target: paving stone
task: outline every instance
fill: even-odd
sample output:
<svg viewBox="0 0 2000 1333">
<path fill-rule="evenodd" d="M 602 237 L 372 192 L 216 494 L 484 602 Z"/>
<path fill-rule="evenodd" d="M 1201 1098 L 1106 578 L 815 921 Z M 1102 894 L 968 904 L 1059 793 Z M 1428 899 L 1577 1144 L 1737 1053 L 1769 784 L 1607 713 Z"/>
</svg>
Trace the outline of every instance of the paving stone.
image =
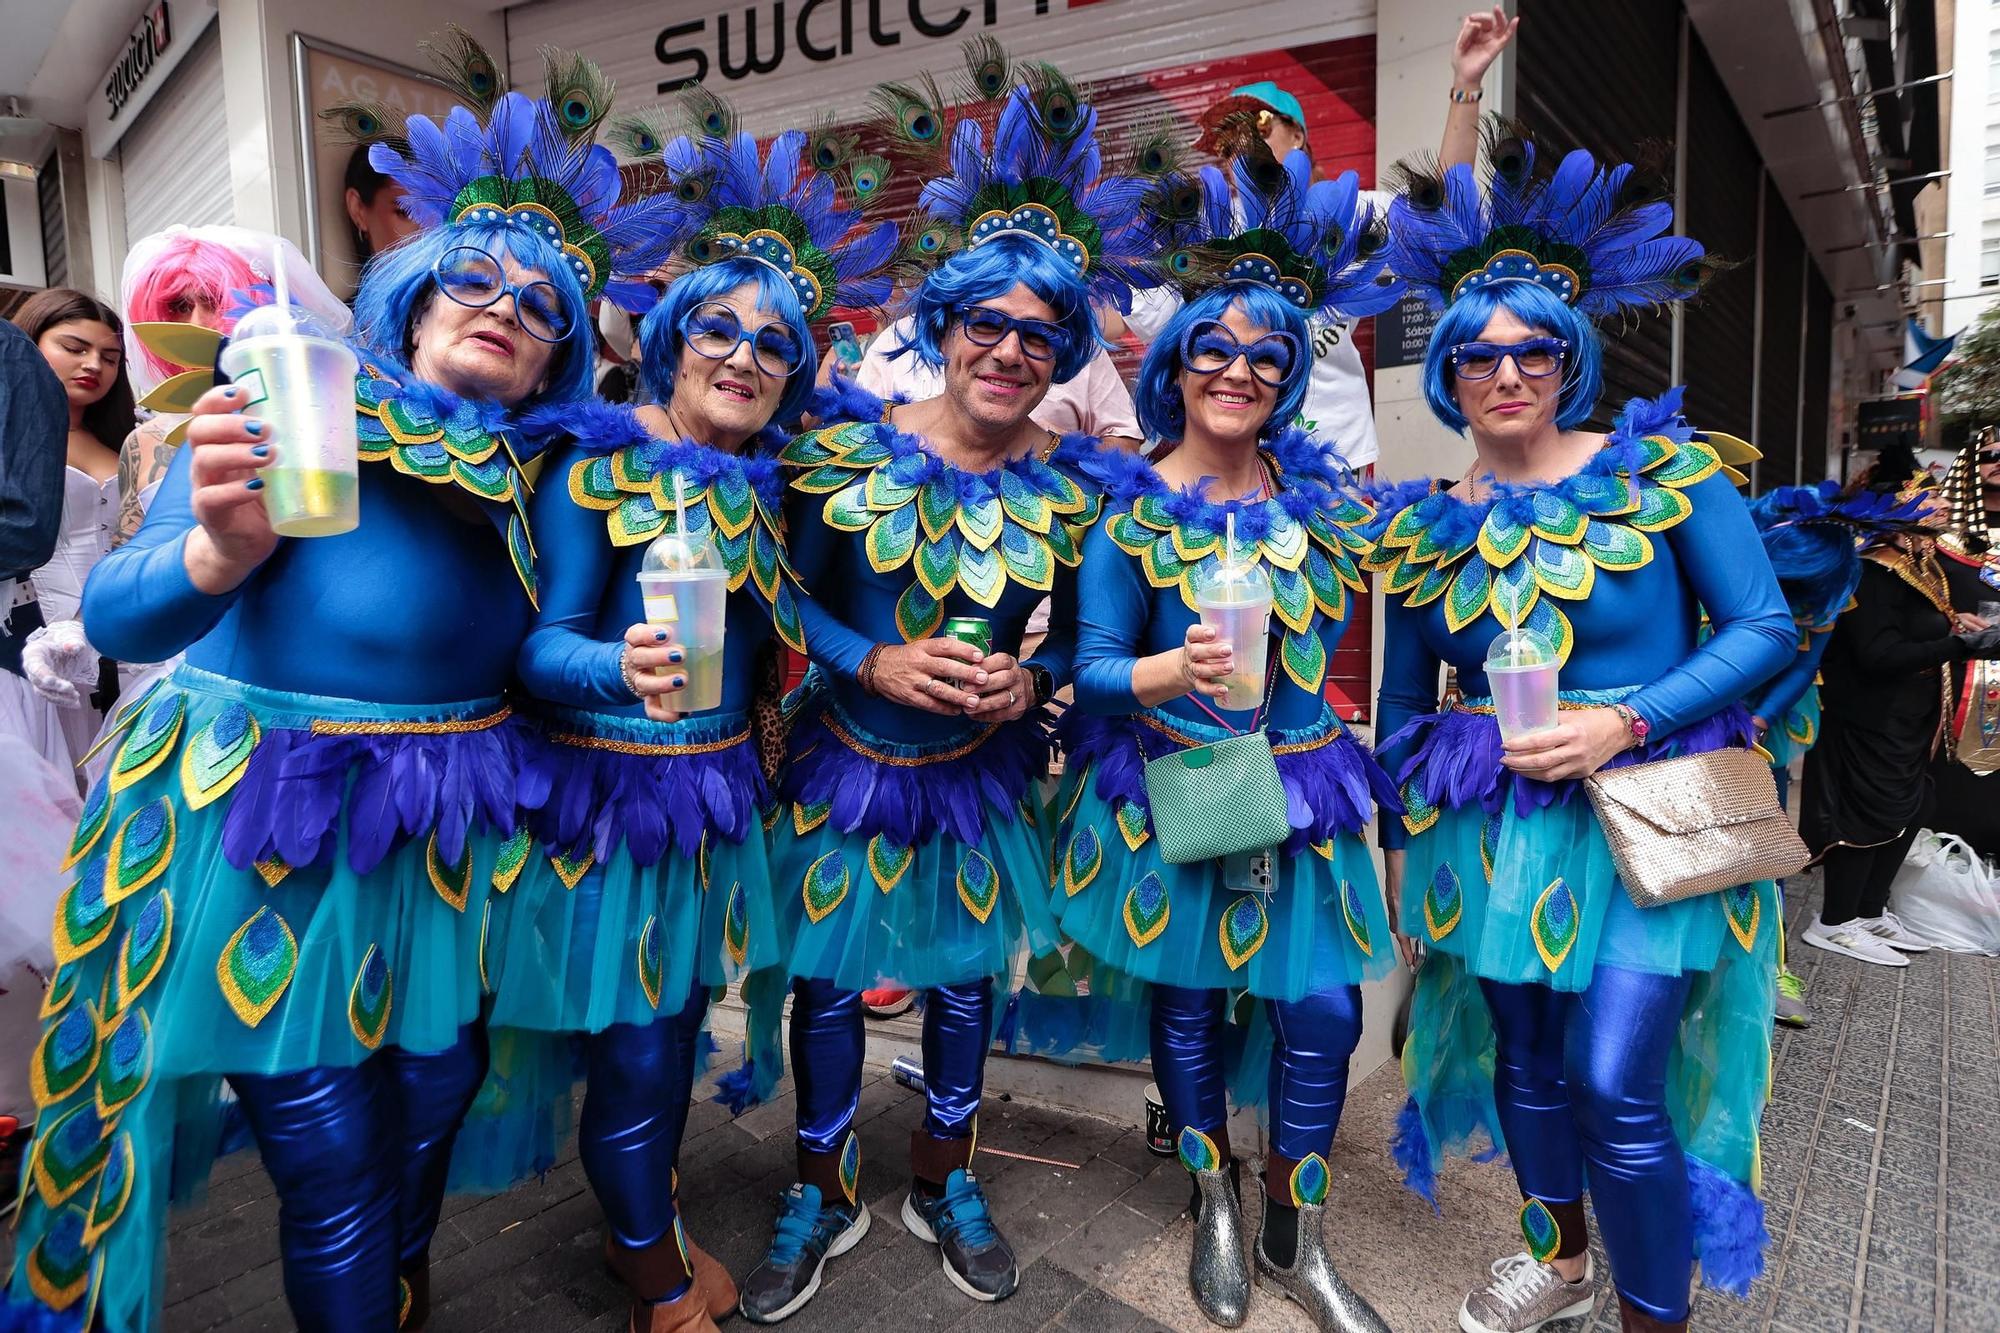
<svg viewBox="0 0 2000 1333">
<path fill-rule="evenodd" d="M 1130 1333 L 1146 1319 L 1139 1311 L 1094 1287 L 1087 1287 L 1063 1310 L 1052 1326 L 1066 1333 Z"/>
<path fill-rule="evenodd" d="M 1134 1251 L 1157 1236 L 1160 1228 L 1152 1219 L 1120 1203 L 1112 1203 L 1097 1212 L 1048 1256 L 1051 1261 L 1086 1282 L 1099 1284 L 1115 1276 Z"/>
</svg>

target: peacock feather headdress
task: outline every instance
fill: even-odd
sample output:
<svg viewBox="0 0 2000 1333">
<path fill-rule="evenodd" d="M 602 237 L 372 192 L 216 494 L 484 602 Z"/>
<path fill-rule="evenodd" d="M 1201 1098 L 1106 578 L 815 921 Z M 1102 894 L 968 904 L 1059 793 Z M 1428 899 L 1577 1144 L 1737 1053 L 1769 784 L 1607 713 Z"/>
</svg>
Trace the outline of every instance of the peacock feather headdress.
<svg viewBox="0 0 2000 1333">
<path fill-rule="evenodd" d="M 1390 208 L 1390 266 L 1435 308 L 1443 309 L 1466 292 L 1504 282 L 1533 282 L 1594 319 L 1693 297 L 1717 267 L 1697 240 L 1669 234 L 1674 213 L 1653 173 L 1629 163 L 1606 166 L 1584 150 L 1571 151 L 1554 164 L 1516 125 L 1487 121 L 1484 156 L 1491 175 L 1484 188 L 1472 165 L 1462 164 L 1440 171 L 1433 160 L 1405 159 L 1391 177 L 1399 195 Z"/>
<path fill-rule="evenodd" d="M 683 95 L 678 126 L 654 116 L 635 117 L 613 127 L 613 144 L 632 157 L 658 160 L 664 168 L 668 192 L 686 217 L 681 257 L 697 265 L 745 256 L 776 268 L 795 289 L 810 321 L 840 306 L 877 307 L 891 296 L 898 237 L 896 223 L 864 219 L 861 207 L 879 193 L 890 171 L 886 159 L 857 151 L 858 135 L 826 126 L 777 134 L 761 157 L 755 137 L 739 129 L 734 113 L 720 97 L 698 86 Z"/>
<path fill-rule="evenodd" d="M 903 259 L 918 274 L 959 252 L 1011 233 L 1035 239 L 1073 266 L 1094 296 L 1129 310 L 1131 288 L 1159 284 L 1148 262 L 1160 250 L 1160 230 L 1146 207 L 1159 179 L 1174 166 L 1170 136 L 1153 130 L 1136 135 L 1107 172 L 1096 112 L 1080 89 L 1053 66 L 1039 61 L 1012 65 L 996 41 L 983 36 L 965 44 L 963 72 L 950 102 L 934 80 L 886 85 L 877 91 L 877 125 L 890 142 L 892 155 L 904 160 L 925 180 L 905 241 Z M 994 120 L 990 141 L 983 121 Z"/>
<path fill-rule="evenodd" d="M 650 195 L 621 204 L 624 185 L 615 156 L 595 138 L 610 109 L 613 86 L 592 62 L 572 53 L 544 50 L 545 92 L 539 99 L 508 90 L 495 62 L 469 35 L 454 27 L 444 39 L 424 46 L 444 85 L 466 105 L 453 108 L 441 124 L 415 114 L 405 120 L 381 105 L 353 102 L 321 113 L 359 140 L 371 143 L 369 163 L 405 188 L 404 211 L 421 226 L 500 225 L 525 228 L 543 239 L 567 260 L 589 300 L 603 295 L 631 311 L 649 308 L 654 292 L 642 279 L 672 255 L 685 228 L 685 208 L 671 194 Z"/>
<path fill-rule="evenodd" d="M 1168 222 L 1176 243 L 1161 265 L 1167 281 L 1188 297 L 1223 281 L 1246 280 L 1267 284 L 1310 317 L 1331 320 L 1376 314 L 1394 304 L 1403 288 L 1387 271 L 1387 229 L 1350 170 L 1334 180 L 1312 182 L 1310 157 L 1296 150 L 1280 165 L 1260 141 L 1224 168 L 1205 164 L 1195 176 L 1170 178 L 1156 197 L 1155 211 Z"/>
<path fill-rule="evenodd" d="M 1861 573 L 1860 549 L 1900 532 L 1924 532 L 1931 522 L 1932 492 L 1900 494 L 1863 488 L 1844 492 L 1830 479 L 1813 486 L 1780 486 L 1756 496 L 1749 506 L 1767 554 L 1800 626 L 1815 631 L 1827 629 L 1850 602 Z"/>
</svg>

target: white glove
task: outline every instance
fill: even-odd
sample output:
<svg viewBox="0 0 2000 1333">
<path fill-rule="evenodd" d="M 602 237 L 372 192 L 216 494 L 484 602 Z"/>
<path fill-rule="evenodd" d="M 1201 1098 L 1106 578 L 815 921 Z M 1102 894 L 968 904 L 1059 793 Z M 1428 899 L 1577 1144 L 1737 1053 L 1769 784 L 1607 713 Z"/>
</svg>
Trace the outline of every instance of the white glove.
<svg viewBox="0 0 2000 1333">
<path fill-rule="evenodd" d="M 99 655 L 89 643 L 80 620 L 68 619 L 33 631 L 24 642 L 22 654 L 23 673 L 38 694 L 61 707 L 75 709 L 83 707 L 90 693 L 96 689 L 99 676 Z"/>
</svg>

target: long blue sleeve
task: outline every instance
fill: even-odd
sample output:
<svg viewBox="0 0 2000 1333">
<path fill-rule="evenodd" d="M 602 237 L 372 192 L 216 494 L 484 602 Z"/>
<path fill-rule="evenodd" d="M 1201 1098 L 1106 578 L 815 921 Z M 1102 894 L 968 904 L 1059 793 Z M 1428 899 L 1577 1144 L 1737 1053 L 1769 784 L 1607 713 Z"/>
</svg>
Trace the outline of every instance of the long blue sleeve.
<svg viewBox="0 0 2000 1333">
<path fill-rule="evenodd" d="M 1109 715 L 1128 715 L 1141 707 L 1132 686 L 1138 641 L 1148 616 L 1149 593 L 1135 560 L 1113 543 L 1101 521 L 1084 536 L 1078 586 L 1075 685 L 1076 703 L 1088 712 Z"/>
<path fill-rule="evenodd" d="M 0 329 L 0 579 L 26 574 L 49 560 L 58 537 L 62 518 L 67 410 L 62 385 L 36 347 L 20 330 L 9 324 Z"/>
<path fill-rule="evenodd" d="M 153 662 L 171 659 L 208 634 L 241 596 L 245 584 L 225 594 L 208 595 L 194 587 L 184 565 L 184 547 L 188 534 L 198 526 L 191 509 L 190 472 L 192 449 L 178 449 L 138 532 L 129 541 L 108 553 L 91 571 L 83 595 L 83 619 L 91 644 L 102 653 L 120 661 Z"/>
<path fill-rule="evenodd" d="M 1399 772 L 1414 742 L 1407 741 L 1385 749 L 1383 743 L 1418 715 L 1434 712 L 1439 707 L 1442 661 L 1425 636 L 1418 613 L 1409 609 L 1400 597 L 1385 598 L 1383 605 L 1384 657 L 1377 699 L 1376 720 L 1377 757 L 1392 776 Z M 1380 845 L 1388 851 L 1403 848 L 1408 834 L 1401 818 L 1389 812 L 1378 815 Z"/>
<path fill-rule="evenodd" d="M 1683 492 L 1694 506 L 1688 518 L 1664 534 L 1682 571 L 1714 627 L 1713 635 L 1680 663 L 1635 692 L 1626 702 L 1662 735 L 1712 715 L 1736 701 L 1783 668 L 1795 652 L 1796 628 L 1744 500 L 1724 474 L 1716 473 Z"/>
<path fill-rule="evenodd" d="M 530 511 L 531 525 L 544 558 L 540 610 L 534 628 L 523 642 L 516 664 L 522 682 L 535 697 L 573 707 L 629 707 L 635 701 L 620 672 L 623 640 L 605 642 L 597 636 L 600 611 L 615 555 L 606 539 L 604 514 L 577 506 L 563 481 L 584 453 L 568 448 L 551 460 L 543 475 L 548 479 L 535 495 Z"/>
<path fill-rule="evenodd" d="M 809 656 L 815 664 L 851 682 L 876 642 L 848 627 L 828 607 L 822 598 L 843 574 L 840 568 L 846 545 L 841 534 L 827 526 L 823 519 L 824 497 L 792 489 L 786 496 L 786 545 L 792 567 L 801 583 L 798 607 Z"/>
<path fill-rule="evenodd" d="M 1809 634 L 1805 648 L 1794 652 L 1792 663 L 1769 681 L 1745 703 L 1753 716 L 1775 728 L 1790 711 L 1814 682 L 1832 636 L 1830 628 L 1826 631 Z"/>
</svg>

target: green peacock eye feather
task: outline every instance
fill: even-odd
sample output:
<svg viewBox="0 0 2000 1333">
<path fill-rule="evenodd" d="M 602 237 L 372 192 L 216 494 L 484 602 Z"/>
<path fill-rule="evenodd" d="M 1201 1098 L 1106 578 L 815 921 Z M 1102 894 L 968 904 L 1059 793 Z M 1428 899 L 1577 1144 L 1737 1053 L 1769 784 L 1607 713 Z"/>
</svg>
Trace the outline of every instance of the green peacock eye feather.
<svg viewBox="0 0 2000 1333">
<path fill-rule="evenodd" d="M 1528 168 L 1528 156 L 1526 146 L 1521 139 L 1509 137 L 1501 141 L 1496 145 L 1492 155 L 1492 166 L 1497 176 L 1510 183 L 1515 183 L 1523 178 Z"/>
</svg>

